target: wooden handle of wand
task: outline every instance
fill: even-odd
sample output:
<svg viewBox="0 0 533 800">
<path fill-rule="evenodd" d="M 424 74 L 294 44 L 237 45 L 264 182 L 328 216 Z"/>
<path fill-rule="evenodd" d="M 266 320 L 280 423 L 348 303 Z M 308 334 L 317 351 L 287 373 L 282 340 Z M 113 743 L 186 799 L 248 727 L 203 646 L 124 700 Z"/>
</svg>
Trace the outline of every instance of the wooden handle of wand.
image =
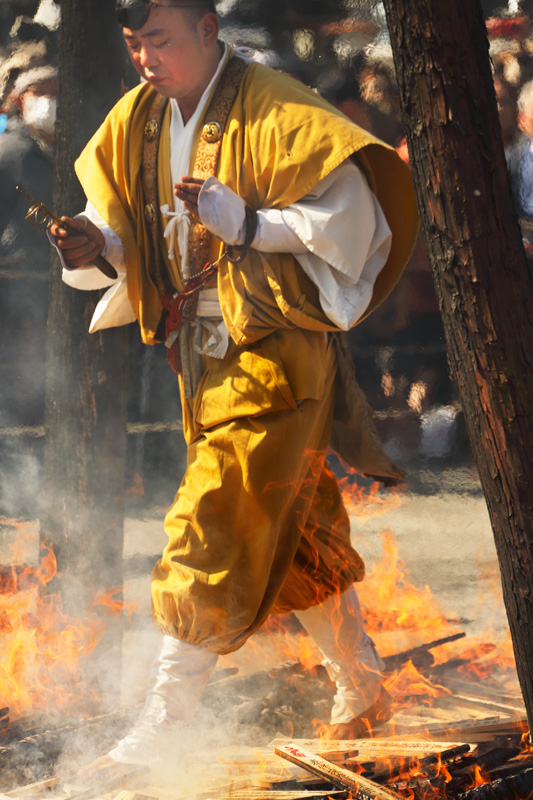
<svg viewBox="0 0 533 800">
<path fill-rule="evenodd" d="M 113 266 L 101 255 L 97 255 L 91 260 L 91 264 L 96 267 L 105 275 L 110 278 L 114 279 L 118 277 L 118 274 Z M 80 231 L 73 228 L 60 219 L 55 217 L 53 221 L 60 225 L 66 230 L 69 235 L 80 235 Z"/>
<path fill-rule="evenodd" d="M 45 231 L 49 229 L 53 223 L 57 224 L 66 230 L 69 235 L 79 235 L 80 232 L 67 224 L 47 208 L 44 204 L 37 201 L 20 186 L 16 186 L 15 189 L 25 196 L 31 205 L 26 217 L 30 225 Z M 98 268 L 103 274 L 112 279 L 116 279 L 118 275 L 114 267 L 101 255 L 97 255 L 92 261 L 92 264 Z"/>
</svg>

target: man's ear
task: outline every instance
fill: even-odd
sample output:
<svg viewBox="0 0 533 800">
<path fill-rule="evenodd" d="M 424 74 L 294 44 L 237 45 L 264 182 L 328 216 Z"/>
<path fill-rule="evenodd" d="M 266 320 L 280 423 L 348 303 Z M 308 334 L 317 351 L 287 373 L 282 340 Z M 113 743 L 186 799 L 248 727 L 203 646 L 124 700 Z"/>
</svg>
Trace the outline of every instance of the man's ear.
<svg viewBox="0 0 533 800">
<path fill-rule="evenodd" d="M 218 16 L 214 13 L 208 12 L 201 18 L 199 28 L 204 46 L 209 47 L 213 47 L 216 43 L 218 39 L 219 29 L 219 21 Z"/>
</svg>

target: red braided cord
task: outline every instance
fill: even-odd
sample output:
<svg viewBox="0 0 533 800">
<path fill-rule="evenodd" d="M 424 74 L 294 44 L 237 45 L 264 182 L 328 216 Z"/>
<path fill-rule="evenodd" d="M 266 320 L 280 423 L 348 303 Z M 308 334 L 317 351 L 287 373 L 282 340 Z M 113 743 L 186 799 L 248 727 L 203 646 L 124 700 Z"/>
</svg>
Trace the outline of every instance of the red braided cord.
<svg viewBox="0 0 533 800">
<path fill-rule="evenodd" d="M 168 294 L 163 297 L 163 304 L 168 313 L 165 324 L 165 334 L 167 340 L 171 332 L 179 327 L 182 321 L 183 312 L 189 298 L 203 288 L 217 270 L 216 266 L 210 262 L 207 262 L 201 271 L 191 278 L 186 282 L 183 291 L 174 295 Z M 180 363 L 178 345 L 177 339 L 167 351 L 167 358 L 174 372 L 179 375 Z"/>
</svg>

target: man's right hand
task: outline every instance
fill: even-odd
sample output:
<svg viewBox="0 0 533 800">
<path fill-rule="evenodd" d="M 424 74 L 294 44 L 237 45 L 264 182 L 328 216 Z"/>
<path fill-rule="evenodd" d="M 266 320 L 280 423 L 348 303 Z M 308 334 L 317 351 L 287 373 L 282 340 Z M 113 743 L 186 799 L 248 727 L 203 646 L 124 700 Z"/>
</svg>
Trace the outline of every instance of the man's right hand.
<svg viewBox="0 0 533 800">
<path fill-rule="evenodd" d="M 85 217 L 71 218 L 64 216 L 60 219 L 71 228 L 75 230 L 77 234 L 70 233 L 63 227 L 54 222 L 49 230 L 56 240 L 68 268 L 73 269 L 93 263 L 95 257 L 102 253 L 105 246 L 105 239 L 98 227 Z"/>
</svg>

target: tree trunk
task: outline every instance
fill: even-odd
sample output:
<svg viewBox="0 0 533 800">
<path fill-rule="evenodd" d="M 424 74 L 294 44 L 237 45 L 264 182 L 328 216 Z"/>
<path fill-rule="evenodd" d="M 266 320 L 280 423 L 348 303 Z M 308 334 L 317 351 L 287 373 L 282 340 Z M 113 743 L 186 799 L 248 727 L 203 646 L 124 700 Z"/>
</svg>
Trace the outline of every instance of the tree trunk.
<svg viewBox="0 0 533 800">
<path fill-rule="evenodd" d="M 510 193 L 492 81 L 485 28 L 479 2 L 458 0 L 384 0 L 394 55 L 411 163 L 421 219 L 445 329 L 450 367 L 459 389 L 469 435 L 491 519 L 500 565 L 504 598 L 510 626 L 519 677 L 531 727 L 533 720 L 533 357 L 531 347 L 533 311 L 533 291 Z"/>
<path fill-rule="evenodd" d="M 62 283 L 58 257 L 52 258 L 48 331 L 46 406 L 45 496 L 42 536 L 54 544 L 64 606 L 70 614 L 82 615 L 98 591 L 122 585 L 122 561 L 126 432 L 126 382 L 129 329 L 120 328 L 88 335 L 88 327 L 99 293 L 76 291 Z M 71 215 L 83 210 L 86 201 L 73 169 L 74 161 L 107 112 L 120 96 L 124 63 L 112 0 L 62 0 L 59 51 L 59 87 L 56 141 L 54 210 L 59 214 Z M 118 659 L 120 639 L 115 628 L 112 637 Z"/>
</svg>

